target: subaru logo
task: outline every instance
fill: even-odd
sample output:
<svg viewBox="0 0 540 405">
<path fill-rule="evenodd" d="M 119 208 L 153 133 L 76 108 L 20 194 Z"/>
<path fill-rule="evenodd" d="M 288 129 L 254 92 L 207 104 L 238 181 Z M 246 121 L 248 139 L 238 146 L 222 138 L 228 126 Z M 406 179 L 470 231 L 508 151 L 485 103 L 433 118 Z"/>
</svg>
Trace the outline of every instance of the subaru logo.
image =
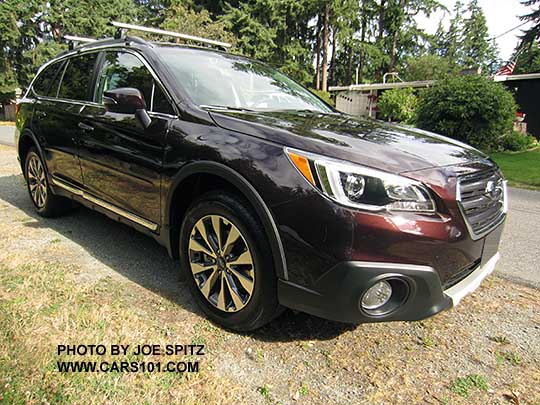
<svg viewBox="0 0 540 405">
<path fill-rule="evenodd" d="M 502 181 L 500 180 L 496 182 L 491 180 L 486 183 L 485 191 L 484 189 L 484 195 L 488 197 L 493 200 L 494 200 L 500 197 L 503 191 L 502 186 Z"/>
</svg>

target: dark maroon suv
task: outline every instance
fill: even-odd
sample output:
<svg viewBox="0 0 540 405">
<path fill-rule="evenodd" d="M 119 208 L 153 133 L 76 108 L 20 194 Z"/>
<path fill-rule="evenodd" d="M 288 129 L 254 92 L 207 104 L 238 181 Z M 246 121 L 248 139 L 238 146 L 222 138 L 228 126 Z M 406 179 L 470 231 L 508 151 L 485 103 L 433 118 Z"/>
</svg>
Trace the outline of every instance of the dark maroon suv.
<svg viewBox="0 0 540 405">
<path fill-rule="evenodd" d="M 345 322 L 369 322 L 423 319 L 455 305 L 493 270 L 506 212 L 506 185 L 498 168 L 488 157 L 471 147 L 436 134 L 341 114 L 291 79 L 260 62 L 208 48 L 172 45 L 128 37 L 115 40 L 102 40 L 67 51 L 43 66 L 19 105 L 16 133 L 18 153 L 33 204 L 41 216 L 57 216 L 71 207 L 73 200 L 156 238 L 180 264 L 195 299 L 210 319 L 229 328 L 248 331 L 269 322 L 286 307 Z"/>
</svg>

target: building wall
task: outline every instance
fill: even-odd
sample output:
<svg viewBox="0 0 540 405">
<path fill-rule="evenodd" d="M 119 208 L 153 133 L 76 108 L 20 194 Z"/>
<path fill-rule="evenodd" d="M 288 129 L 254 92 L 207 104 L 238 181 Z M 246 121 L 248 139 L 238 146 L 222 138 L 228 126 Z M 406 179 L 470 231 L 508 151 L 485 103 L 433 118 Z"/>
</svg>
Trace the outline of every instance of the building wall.
<svg viewBox="0 0 540 405">
<path fill-rule="evenodd" d="M 503 83 L 509 90 L 513 92 L 515 99 L 520 111 L 526 114 L 525 121 L 527 124 L 527 132 L 533 135 L 538 139 L 540 139 L 540 79 L 532 79 L 528 80 L 523 80 L 507 81 Z"/>
<path fill-rule="evenodd" d="M 4 104 L 0 103 L 0 120 L 5 121 L 15 121 L 16 117 L 15 106 L 15 104 Z"/>
<path fill-rule="evenodd" d="M 336 94 L 336 109 L 341 112 L 352 115 L 368 117 L 375 117 L 377 91 L 373 91 L 343 91 Z"/>
</svg>

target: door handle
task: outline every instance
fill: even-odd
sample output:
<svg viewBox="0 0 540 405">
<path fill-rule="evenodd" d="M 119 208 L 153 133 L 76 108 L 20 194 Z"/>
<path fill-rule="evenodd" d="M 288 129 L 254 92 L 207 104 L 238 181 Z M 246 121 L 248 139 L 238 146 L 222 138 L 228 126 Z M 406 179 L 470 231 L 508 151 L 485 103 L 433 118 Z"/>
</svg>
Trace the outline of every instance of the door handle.
<svg viewBox="0 0 540 405">
<path fill-rule="evenodd" d="M 83 122 L 79 122 L 78 125 L 78 127 L 84 131 L 88 131 L 89 132 L 94 130 L 94 127 L 90 126 L 91 125 L 86 124 Z"/>
<path fill-rule="evenodd" d="M 41 111 L 39 110 L 35 112 L 35 115 L 39 118 L 45 118 L 47 115 L 45 111 Z"/>
</svg>

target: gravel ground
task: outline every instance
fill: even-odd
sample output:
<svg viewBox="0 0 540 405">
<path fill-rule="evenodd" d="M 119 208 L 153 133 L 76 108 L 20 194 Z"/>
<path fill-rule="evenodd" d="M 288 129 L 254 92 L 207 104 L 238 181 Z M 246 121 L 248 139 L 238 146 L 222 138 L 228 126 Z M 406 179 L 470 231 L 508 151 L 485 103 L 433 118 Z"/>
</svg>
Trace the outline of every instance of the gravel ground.
<svg viewBox="0 0 540 405">
<path fill-rule="evenodd" d="M 101 215 L 81 208 L 65 217 L 53 220 L 43 219 L 34 214 L 12 148 L 0 146 L 0 264 L 9 267 L 38 262 L 61 266 L 76 266 L 76 271 L 68 275 L 79 285 L 91 285 L 106 281 L 108 276 L 132 296 L 140 297 L 132 306 L 139 316 L 158 317 L 165 326 L 174 319 L 174 327 L 202 325 L 208 352 L 202 367 L 208 376 L 230 387 L 231 402 L 250 403 L 350 403 L 372 404 L 411 403 L 439 403 L 540 404 L 540 297 L 539 290 L 493 276 L 456 308 L 421 322 L 409 323 L 400 322 L 354 326 L 325 321 L 308 315 L 288 312 L 268 326 L 251 334 L 230 333 L 207 323 L 189 296 L 187 288 L 178 276 L 176 265 L 154 241 Z M 157 313 L 153 306 L 158 300 L 163 307 Z M 0 302 L 4 286 L 0 286 Z"/>
</svg>

